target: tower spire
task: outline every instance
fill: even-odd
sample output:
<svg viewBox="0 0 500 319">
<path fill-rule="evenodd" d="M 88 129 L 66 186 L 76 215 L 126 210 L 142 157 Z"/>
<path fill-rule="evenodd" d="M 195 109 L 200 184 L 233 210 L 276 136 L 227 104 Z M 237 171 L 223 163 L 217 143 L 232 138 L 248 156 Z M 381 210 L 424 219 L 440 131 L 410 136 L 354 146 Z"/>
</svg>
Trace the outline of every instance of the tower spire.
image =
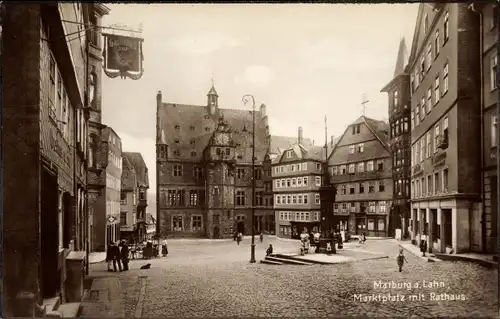
<svg viewBox="0 0 500 319">
<path fill-rule="evenodd" d="M 365 116 L 366 114 L 366 105 L 369 101 L 366 96 L 366 94 L 363 94 L 362 96 L 362 100 L 361 104 L 362 108 L 362 115 Z"/>
</svg>

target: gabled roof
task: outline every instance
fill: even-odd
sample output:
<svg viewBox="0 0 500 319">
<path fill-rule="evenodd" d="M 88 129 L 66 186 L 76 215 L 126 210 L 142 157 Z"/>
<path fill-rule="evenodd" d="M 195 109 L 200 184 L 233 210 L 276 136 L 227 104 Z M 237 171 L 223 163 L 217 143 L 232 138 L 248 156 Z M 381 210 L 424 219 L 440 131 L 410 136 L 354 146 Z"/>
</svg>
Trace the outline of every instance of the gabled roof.
<svg viewBox="0 0 500 319">
<path fill-rule="evenodd" d="M 275 154 L 280 154 L 285 150 L 289 148 L 296 143 L 297 143 L 297 137 L 272 135 L 271 140 L 270 153 Z M 302 145 L 307 148 L 313 146 L 312 140 L 308 138 L 303 138 L 302 141 Z"/>
<path fill-rule="evenodd" d="M 372 119 L 363 115 L 347 126 L 342 135 L 337 139 L 335 145 L 329 155 L 328 160 L 333 155 L 340 141 L 345 135 L 351 125 L 360 124 L 365 124 L 374 136 L 389 153 L 390 151 L 388 144 L 389 138 L 387 134 L 389 130 L 389 124 L 383 121 Z"/>
<path fill-rule="evenodd" d="M 133 166 L 130 162 L 128 158 L 129 157 L 123 156 L 122 176 L 121 177 L 121 187 L 122 191 L 136 191 L 137 181 L 135 170 Z"/>
<path fill-rule="evenodd" d="M 149 183 L 148 170 L 144 160 L 141 153 L 135 152 L 123 152 L 122 154 L 123 158 L 127 158 L 128 162 L 132 167 L 136 176 L 137 186 L 149 188 Z"/>
<path fill-rule="evenodd" d="M 169 149 L 168 159 L 176 159 L 186 161 L 200 162 L 203 156 L 203 152 L 217 127 L 219 121 L 219 117 L 223 116 L 231 129 L 232 139 L 236 146 L 235 153 L 237 162 L 251 163 L 252 159 L 252 111 L 239 109 L 223 109 L 219 108 L 217 114 L 209 114 L 207 106 L 193 105 L 188 105 L 169 103 L 162 103 L 158 108 L 158 121 L 159 131 L 157 135 L 157 142 L 161 144 L 167 144 Z M 268 149 L 267 122 L 260 111 L 255 111 L 255 126 L 256 135 L 255 140 L 257 161 L 263 161 Z M 177 156 L 175 151 L 179 152 Z"/>
</svg>

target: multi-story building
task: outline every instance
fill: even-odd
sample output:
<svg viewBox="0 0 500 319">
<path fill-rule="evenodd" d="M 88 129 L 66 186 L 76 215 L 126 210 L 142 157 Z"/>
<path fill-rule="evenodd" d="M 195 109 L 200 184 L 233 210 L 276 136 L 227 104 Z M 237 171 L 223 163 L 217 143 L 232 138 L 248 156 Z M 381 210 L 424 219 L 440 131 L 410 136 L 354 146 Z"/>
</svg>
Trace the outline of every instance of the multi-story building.
<svg viewBox="0 0 500 319">
<path fill-rule="evenodd" d="M 2 32 L 3 84 L 10 89 L 3 93 L 3 125 L 2 148 L 4 170 L 3 233 L 3 317 L 23 317 L 44 316 L 43 300 L 47 298 L 62 298 L 62 302 L 78 300 L 82 292 L 67 278 L 81 278 L 88 242 L 87 189 L 86 185 L 87 155 L 88 101 L 84 98 L 90 93 L 87 72 L 88 30 L 84 27 L 90 24 L 89 15 L 98 14 L 107 10 L 99 4 L 63 3 L 30 3 L 2 2 Z M 69 34 L 80 34 L 75 38 Z"/>
<path fill-rule="evenodd" d="M 384 122 L 362 116 L 349 125 L 335 146 L 329 157 L 329 168 L 331 176 L 331 183 L 337 187 L 337 193 L 334 208 L 335 219 L 338 223 L 335 227 L 341 230 L 347 230 L 352 234 L 359 234 L 363 232 L 368 236 L 386 237 L 391 227 L 389 213 L 393 193 L 392 166 L 392 155 L 387 144 L 388 140 L 388 124 Z"/>
<path fill-rule="evenodd" d="M 127 168 L 132 171 L 135 178 L 135 185 L 133 185 L 133 190 L 131 186 L 124 192 L 122 192 L 122 203 L 125 203 L 127 208 L 127 214 L 134 212 L 134 218 L 127 217 L 127 223 L 123 224 L 122 232 L 126 232 L 129 231 L 130 225 L 130 221 L 134 221 L 133 225 L 133 238 L 141 242 L 145 240 L 147 232 L 146 221 L 147 196 L 147 192 L 149 188 L 149 180 L 148 169 L 142 156 L 141 153 L 133 152 L 124 152 L 122 156 L 127 158 Z M 128 199 L 129 195 L 125 195 L 130 191 L 133 191 L 135 195 L 132 196 L 132 202 L 133 210 L 128 209 L 131 207 Z"/>
<path fill-rule="evenodd" d="M 412 239 L 418 245 L 421 233 L 428 236 L 429 250 L 439 252 L 459 252 L 481 250 L 481 182 L 480 178 L 481 166 L 480 118 L 481 112 L 480 104 L 479 39 L 479 18 L 466 3 L 451 3 L 427 4 L 421 3 L 419 8 L 407 71 L 410 75 L 412 97 L 411 102 L 412 169 L 411 178 Z"/>
<path fill-rule="evenodd" d="M 255 230 L 269 229 L 267 224 L 274 217 L 272 207 L 264 207 L 263 197 L 265 191 L 263 178 L 263 164 L 270 145 L 270 137 L 265 105 L 261 105 L 259 111 L 219 108 L 217 93 L 213 86 L 208 93 L 206 105 L 186 105 L 171 103 L 163 103 L 161 91 L 157 95 L 157 186 L 159 199 L 157 216 L 158 234 L 162 237 L 206 237 L 213 238 L 230 237 L 235 230 L 247 234 L 251 233 L 252 221 L 251 217 L 253 202 L 255 207 Z M 255 133 L 255 171 L 252 171 L 252 138 Z M 252 198 L 252 180 L 254 176 L 256 184 L 255 198 Z M 252 121 L 255 116 L 255 131 L 252 132 Z"/>
<path fill-rule="evenodd" d="M 111 127 L 107 126 L 102 129 L 100 133 L 101 141 L 97 144 L 95 139 L 89 149 L 91 157 L 95 158 L 91 162 L 103 160 L 99 167 L 100 173 L 99 177 L 102 176 L 104 188 L 98 192 L 98 197 L 93 204 L 91 229 L 92 231 L 91 250 L 96 251 L 105 251 L 110 242 L 115 242 L 120 239 L 120 200 L 122 169 L 122 146 L 121 141 L 118 135 Z M 93 145 L 100 145 L 98 150 L 93 149 Z"/>
<path fill-rule="evenodd" d="M 389 236 L 394 236 L 393 230 L 397 229 L 401 229 L 403 238 L 409 238 L 410 199 L 411 147 L 410 108 L 411 104 L 410 85 L 410 76 L 404 69 L 407 64 L 407 49 L 404 38 L 400 42 L 393 79 L 381 90 L 388 93 L 388 100 L 389 122 L 390 127 L 389 134 L 389 145 L 392 155 L 393 200 L 390 209 L 390 214 L 393 227 L 389 228 Z"/>
<path fill-rule="evenodd" d="M 320 227 L 320 198 L 319 189 L 322 185 L 322 180 L 324 172 L 324 166 L 326 161 L 325 154 L 325 148 L 320 146 L 314 146 L 304 147 L 303 142 L 303 132 L 302 127 L 299 127 L 296 142 L 288 148 L 284 148 L 280 155 L 273 160 L 272 165 L 272 174 L 276 228 L 276 234 L 281 237 L 298 238 L 303 231 L 309 232 L 314 231 L 318 231 Z"/>
<path fill-rule="evenodd" d="M 89 156 L 87 173 L 88 189 L 89 229 L 91 235 L 89 239 L 90 251 L 104 251 L 110 239 L 106 233 L 106 229 L 107 219 L 105 202 L 103 198 L 107 186 L 104 172 L 107 170 L 109 160 L 106 147 L 101 144 L 101 130 L 106 126 L 102 124 L 102 91 L 100 88 L 102 81 L 102 71 L 103 63 L 102 50 L 104 46 L 102 38 L 99 29 L 91 27 L 89 35 L 89 45 L 88 49 L 89 65 L 89 91 L 88 95 L 89 113 L 89 125 L 88 129 L 89 149 Z M 88 16 L 90 25 L 101 25 L 102 17 L 109 13 L 109 9 L 102 5 L 96 5 L 96 10 Z M 108 139 L 104 139 L 105 144 Z"/>
<path fill-rule="evenodd" d="M 482 114 L 481 132 L 482 150 L 481 164 L 483 169 L 481 174 L 483 202 L 482 213 L 482 243 L 483 251 L 490 253 L 498 251 L 497 237 L 498 235 L 498 205 L 497 190 L 498 184 L 497 175 L 496 155 L 499 136 L 498 133 L 498 119 L 495 107 L 499 99 L 499 95 L 497 79 L 498 67 L 498 27 L 499 21 L 498 4 L 490 3 L 476 3 L 472 5 L 471 10 L 479 14 L 482 23 L 481 26 L 480 44 L 481 56 L 480 66 L 482 70 L 481 88 Z"/>
</svg>

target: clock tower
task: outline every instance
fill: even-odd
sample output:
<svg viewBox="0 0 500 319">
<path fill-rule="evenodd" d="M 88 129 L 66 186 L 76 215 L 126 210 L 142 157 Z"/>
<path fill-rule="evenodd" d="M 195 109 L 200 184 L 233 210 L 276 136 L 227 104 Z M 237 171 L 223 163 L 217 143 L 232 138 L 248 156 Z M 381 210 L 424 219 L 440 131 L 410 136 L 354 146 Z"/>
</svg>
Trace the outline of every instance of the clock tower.
<svg viewBox="0 0 500 319">
<path fill-rule="evenodd" d="M 224 119 L 223 115 L 220 113 L 217 127 L 211 138 L 209 143 L 204 152 L 204 157 L 206 177 L 206 188 L 207 204 L 206 229 L 208 238 L 230 237 L 233 231 L 232 227 L 233 223 L 234 207 L 235 161 L 235 146 L 232 139 L 232 132 L 228 124 Z"/>
<path fill-rule="evenodd" d="M 207 95 L 207 103 L 208 113 L 213 116 L 217 114 L 218 110 L 218 95 L 215 89 L 213 83 L 212 86 L 210 90 Z"/>
</svg>

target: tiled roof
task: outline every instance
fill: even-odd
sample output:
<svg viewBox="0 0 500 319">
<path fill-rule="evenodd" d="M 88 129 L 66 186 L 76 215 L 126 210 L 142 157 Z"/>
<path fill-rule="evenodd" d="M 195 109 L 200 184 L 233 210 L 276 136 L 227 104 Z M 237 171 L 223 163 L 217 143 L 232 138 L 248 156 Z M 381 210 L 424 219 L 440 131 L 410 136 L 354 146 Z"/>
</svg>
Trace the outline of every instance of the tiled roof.
<svg viewBox="0 0 500 319">
<path fill-rule="evenodd" d="M 160 131 L 157 137 L 157 142 L 169 145 L 169 159 L 175 159 L 187 161 L 201 161 L 205 149 L 217 126 L 221 113 L 232 131 L 232 139 L 236 145 L 236 149 L 235 153 L 237 157 L 236 161 L 242 163 L 250 163 L 252 160 L 252 111 L 235 109 L 220 109 L 216 114 L 210 115 L 207 106 L 187 105 L 168 103 L 164 103 L 158 108 L 159 124 Z M 268 148 L 267 141 L 267 121 L 262 116 L 260 111 L 256 111 L 255 115 L 256 133 L 256 153 L 257 161 L 263 161 Z M 242 158 L 237 158 L 239 154 Z"/>
<path fill-rule="evenodd" d="M 127 157 L 123 156 L 122 176 L 121 179 L 121 187 L 122 191 L 135 191 L 137 183 L 136 175 L 135 170 L 133 166 Z"/>
<path fill-rule="evenodd" d="M 149 184 L 148 171 L 147 167 L 141 153 L 135 152 L 122 152 L 122 156 L 127 159 L 134 169 L 137 181 L 140 186 L 149 188 Z"/>
<path fill-rule="evenodd" d="M 297 142 L 298 138 L 296 137 L 284 136 L 280 136 L 272 135 L 271 138 L 271 143 L 270 152 L 274 154 L 281 154 L 284 150 L 288 149 Z M 307 148 L 308 147 L 313 146 L 312 142 L 313 141 L 308 138 L 303 138 L 302 145 Z"/>
<path fill-rule="evenodd" d="M 389 128 L 389 124 L 382 121 L 364 117 L 365 122 L 380 141 L 386 146 L 389 139 L 388 134 Z"/>
</svg>

